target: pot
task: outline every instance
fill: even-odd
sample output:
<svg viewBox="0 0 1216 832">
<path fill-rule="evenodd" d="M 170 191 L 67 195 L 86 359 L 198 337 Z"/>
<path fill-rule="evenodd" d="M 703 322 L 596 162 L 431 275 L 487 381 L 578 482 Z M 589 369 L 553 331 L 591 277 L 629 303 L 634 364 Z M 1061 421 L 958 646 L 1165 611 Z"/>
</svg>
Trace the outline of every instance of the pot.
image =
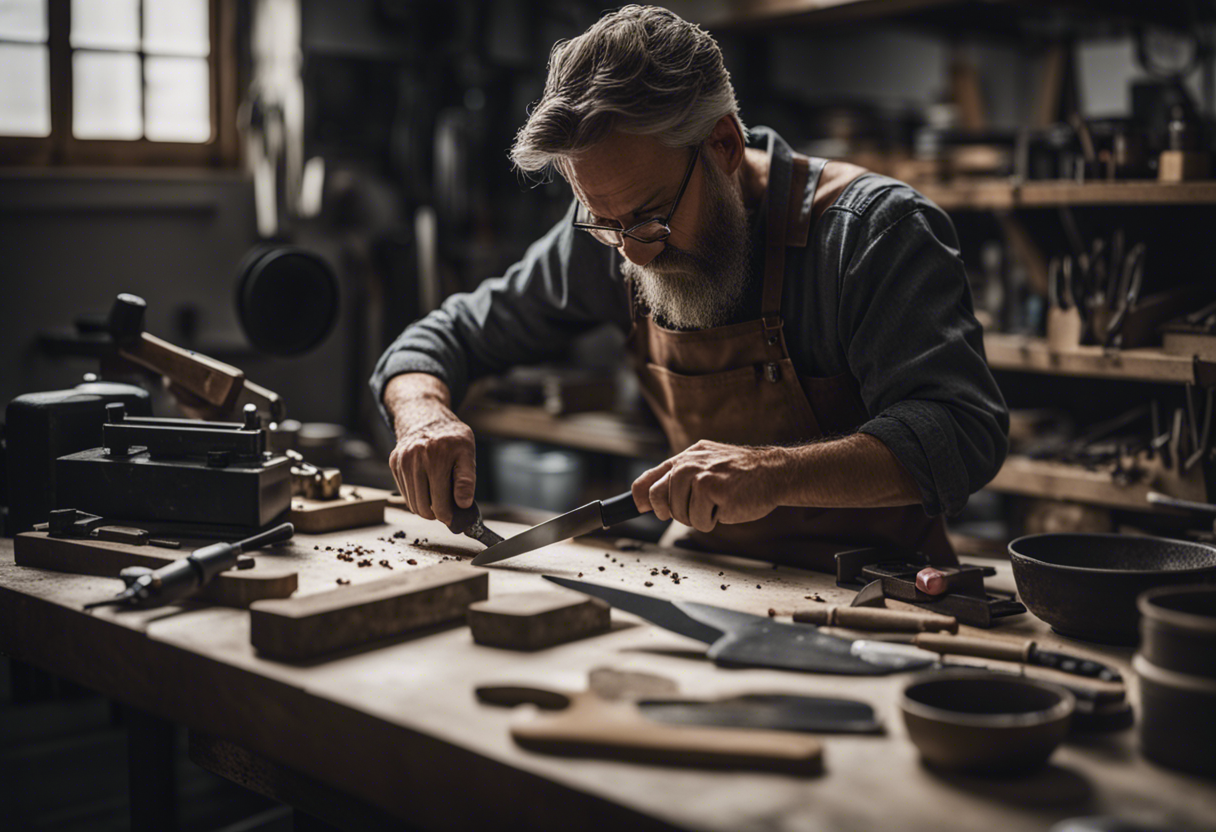
<svg viewBox="0 0 1216 832">
<path fill-rule="evenodd" d="M 1141 614 L 1141 652 L 1148 661 L 1161 668 L 1186 674 L 1216 679 L 1216 586 L 1173 586 L 1159 588 L 1143 593 L 1138 600 L 1138 607 Z"/>
<path fill-rule="evenodd" d="M 1040 534 L 1021 537 L 1008 544 L 1012 568 L 1020 598 L 1030 611 L 1062 635 L 1103 643 L 1133 645 L 1138 641 L 1139 613 L 1135 602 L 1140 593 L 1160 586 L 1180 584 L 1216 584 L 1216 547 L 1198 543 L 1156 537 L 1109 534 Z"/>
<path fill-rule="evenodd" d="M 1133 658 L 1132 666 L 1140 680 L 1141 715 L 1139 731 L 1141 753 L 1147 758 L 1168 768 L 1216 778 L 1216 680 L 1160 668 L 1138 653 Z"/>
<path fill-rule="evenodd" d="M 1076 698 L 1062 687 L 1026 677 L 980 671 L 964 670 L 926 673 L 914 677 L 904 691 L 900 704 L 908 734 L 928 765 L 947 770 L 987 774 L 1004 774 L 1030 771 L 1043 765 L 1067 734 Z"/>
</svg>

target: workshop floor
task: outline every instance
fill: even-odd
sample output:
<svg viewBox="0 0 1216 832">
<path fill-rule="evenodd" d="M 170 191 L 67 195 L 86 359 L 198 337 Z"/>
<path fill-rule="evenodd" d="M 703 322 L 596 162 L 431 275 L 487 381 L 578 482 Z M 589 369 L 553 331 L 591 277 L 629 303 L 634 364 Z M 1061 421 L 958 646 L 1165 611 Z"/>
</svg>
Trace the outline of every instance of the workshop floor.
<svg viewBox="0 0 1216 832">
<path fill-rule="evenodd" d="M 121 709 L 105 698 L 5 658 L 0 658 L 0 798 L 6 830 L 54 832 L 124 832 L 129 829 L 126 734 Z M 227 832 L 292 832 L 290 810 L 230 783 L 194 765 L 186 758 L 184 730 L 177 744 L 178 829 L 182 832 L 221 830 Z"/>
</svg>

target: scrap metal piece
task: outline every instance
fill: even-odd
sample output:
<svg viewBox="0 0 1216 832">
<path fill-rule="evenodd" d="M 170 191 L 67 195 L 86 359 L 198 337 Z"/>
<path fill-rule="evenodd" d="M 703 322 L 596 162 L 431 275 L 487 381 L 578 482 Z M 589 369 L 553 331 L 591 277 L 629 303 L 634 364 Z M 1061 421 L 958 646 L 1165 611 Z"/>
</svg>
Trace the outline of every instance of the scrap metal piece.
<svg viewBox="0 0 1216 832">
<path fill-rule="evenodd" d="M 342 479 L 340 470 L 336 468 L 321 468 L 304 460 L 303 456 L 297 451 L 288 448 L 284 453 L 292 462 L 291 472 L 292 486 L 292 495 L 315 500 L 333 500 L 339 498 Z"/>
<path fill-rule="evenodd" d="M 91 537 L 101 540 L 124 543 L 131 545 L 147 545 L 149 538 L 149 532 L 144 529 L 132 527 L 108 525 L 95 528 L 91 533 Z"/>
</svg>

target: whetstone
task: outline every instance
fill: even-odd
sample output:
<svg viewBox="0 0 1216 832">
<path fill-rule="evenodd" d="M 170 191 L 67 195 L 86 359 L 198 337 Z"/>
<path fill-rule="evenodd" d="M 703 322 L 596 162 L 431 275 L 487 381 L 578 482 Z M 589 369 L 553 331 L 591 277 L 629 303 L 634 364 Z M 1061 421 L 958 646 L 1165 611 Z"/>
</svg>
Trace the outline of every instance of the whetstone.
<svg viewBox="0 0 1216 832">
<path fill-rule="evenodd" d="M 468 622 L 475 642 L 483 645 L 520 650 L 534 650 L 608 631 L 610 624 L 610 606 L 601 600 L 566 591 L 537 591 L 503 595 L 471 605 L 468 610 Z"/>
<path fill-rule="evenodd" d="M 452 563 L 428 567 L 365 583 L 359 583 L 316 594 L 287 599 L 262 601 L 251 605 L 251 642 L 258 651 L 273 658 L 304 659 L 412 630 L 464 618 L 468 605 L 488 597 L 488 572 L 462 564 Z"/>
<path fill-rule="evenodd" d="M 317 500 L 296 496 L 292 497 L 289 511 L 286 519 L 293 523 L 298 533 L 317 534 L 347 529 L 383 524 L 385 507 L 388 503 L 388 491 L 362 486 L 342 485 L 338 497 L 332 500 Z"/>
<path fill-rule="evenodd" d="M 120 571 L 126 567 L 139 566 L 156 569 L 188 555 L 187 550 L 174 553 L 147 545 L 135 545 L 108 541 L 50 537 L 44 532 L 28 532 L 17 535 L 14 541 L 14 560 L 17 565 L 117 579 Z M 254 569 L 223 571 L 198 593 L 197 599 L 234 607 L 246 607 L 258 600 L 287 598 L 297 590 L 298 576 L 296 571 L 274 566 L 264 566 L 259 563 Z M 114 593 L 123 587 L 115 584 Z"/>
</svg>

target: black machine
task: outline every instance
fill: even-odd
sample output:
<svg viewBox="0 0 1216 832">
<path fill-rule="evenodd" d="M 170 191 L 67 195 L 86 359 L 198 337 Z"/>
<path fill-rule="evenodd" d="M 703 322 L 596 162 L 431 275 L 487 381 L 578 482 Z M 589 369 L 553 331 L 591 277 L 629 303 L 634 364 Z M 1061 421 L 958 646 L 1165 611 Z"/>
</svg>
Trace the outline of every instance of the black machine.
<svg viewBox="0 0 1216 832">
<path fill-rule="evenodd" d="M 6 533 L 12 535 L 31 530 L 35 524 L 47 521 L 52 509 L 56 508 L 55 460 L 61 456 L 101 446 L 106 404 L 119 403 L 133 416 L 151 416 L 151 400 L 147 391 L 134 385 L 99 381 L 91 378 L 75 388 L 26 394 L 13 399 L 6 408 L 7 460 L 9 511 Z"/>
<path fill-rule="evenodd" d="M 101 446 L 62 456 L 55 461 L 56 501 L 60 507 L 70 507 L 115 519 L 210 526 L 253 531 L 277 520 L 289 507 L 291 498 L 291 459 L 267 450 L 267 431 L 260 426 L 256 405 L 247 404 L 244 423 L 128 417 L 121 402 L 107 405 Z"/>
</svg>

